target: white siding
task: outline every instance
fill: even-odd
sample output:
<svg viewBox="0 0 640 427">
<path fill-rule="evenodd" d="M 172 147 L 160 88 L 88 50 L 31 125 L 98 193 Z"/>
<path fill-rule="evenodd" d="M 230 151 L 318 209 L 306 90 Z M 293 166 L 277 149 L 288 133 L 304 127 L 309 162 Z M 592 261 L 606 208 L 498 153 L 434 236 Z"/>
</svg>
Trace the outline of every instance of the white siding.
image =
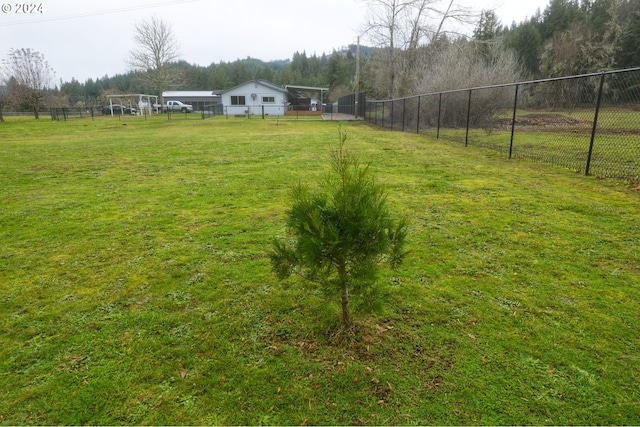
<svg viewBox="0 0 640 427">
<path fill-rule="evenodd" d="M 226 114 L 231 115 L 243 115 L 249 113 L 255 115 L 261 115 L 263 106 L 265 115 L 284 115 L 287 101 L 286 93 L 262 84 L 257 81 L 251 81 L 230 90 L 222 94 L 222 102 Z M 244 105 L 232 105 L 232 99 L 236 101 L 244 99 Z"/>
</svg>

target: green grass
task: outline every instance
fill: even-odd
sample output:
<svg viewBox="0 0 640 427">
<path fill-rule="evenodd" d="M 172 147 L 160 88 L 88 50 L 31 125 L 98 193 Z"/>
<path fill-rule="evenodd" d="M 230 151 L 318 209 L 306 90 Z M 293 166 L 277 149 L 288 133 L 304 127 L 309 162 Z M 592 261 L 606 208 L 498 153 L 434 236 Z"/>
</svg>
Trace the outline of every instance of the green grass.
<svg viewBox="0 0 640 427">
<path fill-rule="evenodd" d="M 183 120 L 98 119 L 62 123 L 9 118 L 0 131 L 0 425 L 110 424 L 640 424 L 640 226 L 639 193 L 625 182 L 602 180 L 521 160 L 508 160 L 497 153 L 409 134 L 379 131 L 364 124 L 343 124 L 348 146 L 362 157 L 389 191 L 391 209 L 411 219 L 409 255 L 401 269 L 381 276 L 388 300 L 383 312 L 359 318 L 361 339 L 350 343 L 334 341 L 339 307 L 325 303 L 320 294 L 295 280 L 279 284 L 270 270 L 267 253 L 272 238 L 283 234 L 290 185 L 299 180 L 315 183 L 328 171 L 328 150 L 338 141 L 338 126 L 331 122 L 279 122 L 241 119 Z"/>
</svg>

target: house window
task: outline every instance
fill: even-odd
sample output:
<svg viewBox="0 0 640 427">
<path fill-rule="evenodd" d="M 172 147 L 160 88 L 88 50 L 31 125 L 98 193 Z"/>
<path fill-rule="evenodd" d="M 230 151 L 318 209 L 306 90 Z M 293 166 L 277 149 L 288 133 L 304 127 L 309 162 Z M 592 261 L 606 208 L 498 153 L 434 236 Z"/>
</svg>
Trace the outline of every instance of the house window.
<svg viewBox="0 0 640 427">
<path fill-rule="evenodd" d="M 244 96 L 231 96 L 231 105 L 246 105 L 246 97 Z"/>
<path fill-rule="evenodd" d="M 275 103 L 275 97 L 273 96 L 263 96 L 262 99 L 262 101 L 264 104 L 269 103 Z"/>
</svg>

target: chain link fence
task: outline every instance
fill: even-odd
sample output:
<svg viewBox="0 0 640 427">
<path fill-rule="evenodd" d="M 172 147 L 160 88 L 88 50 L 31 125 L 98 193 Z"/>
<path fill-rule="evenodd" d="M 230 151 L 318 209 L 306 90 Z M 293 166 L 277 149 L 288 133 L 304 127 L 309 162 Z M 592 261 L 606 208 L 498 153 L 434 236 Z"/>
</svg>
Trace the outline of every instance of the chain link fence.
<svg viewBox="0 0 640 427">
<path fill-rule="evenodd" d="M 191 113 L 174 112 L 160 113 L 147 108 L 138 110 L 130 107 L 112 109 L 108 106 L 72 107 L 68 107 L 50 108 L 51 119 L 55 121 L 65 121 L 81 119 L 94 119 L 97 117 L 110 117 L 116 120 L 121 120 L 127 117 L 139 118 L 145 121 L 149 116 L 162 114 L 169 120 L 175 119 L 194 120 L 205 119 L 223 115 L 222 105 L 204 105 Z"/>
<path fill-rule="evenodd" d="M 563 167 L 589 175 L 640 182 L 640 68 L 517 83 L 440 92 L 393 100 L 377 101 L 367 100 L 364 117 L 368 122 L 391 130 L 417 133 L 499 151 L 509 158 L 529 159 Z"/>
</svg>

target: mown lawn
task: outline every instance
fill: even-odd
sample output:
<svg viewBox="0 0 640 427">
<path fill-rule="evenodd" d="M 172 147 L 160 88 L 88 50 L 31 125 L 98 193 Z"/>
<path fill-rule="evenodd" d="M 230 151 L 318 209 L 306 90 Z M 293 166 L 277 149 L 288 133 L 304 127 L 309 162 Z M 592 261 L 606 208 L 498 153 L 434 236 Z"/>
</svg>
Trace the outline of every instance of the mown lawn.
<svg viewBox="0 0 640 427">
<path fill-rule="evenodd" d="M 380 131 L 361 123 L 343 124 L 348 146 L 365 160 L 388 190 L 392 210 L 411 219 L 409 254 L 401 269 L 381 276 L 388 299 L 383 312 L 360 316 L 359 340 L 336 340 L 337 306 L 326 303 L 319 292 L 295 280 L 279 283 L 271 272 L 267 255 L 272 237 L 283 235 L 290 186 L 297 181 L 318 182 L 329 169 L 327 151 L 339 141 L 336 122 L 299 122 L 234 119 L 191 120 L 89 119 L 63 123 L 10 118 L 0 128 L 0 423 L 5 425 L 250 424 L 456 424 L 640 424 L 640 193 L 626 182 L 600 180 L 560 168 L 504 158 L 501 154 L 405 133 Z"/>
</svg>

